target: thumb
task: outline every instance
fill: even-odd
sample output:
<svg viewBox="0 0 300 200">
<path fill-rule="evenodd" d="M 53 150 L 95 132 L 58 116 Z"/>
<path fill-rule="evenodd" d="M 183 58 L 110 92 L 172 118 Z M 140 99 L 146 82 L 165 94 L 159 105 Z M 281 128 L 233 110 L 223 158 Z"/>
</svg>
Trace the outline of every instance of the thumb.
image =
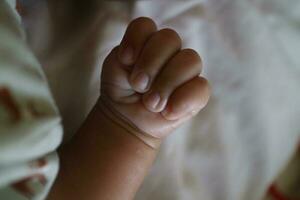
<svg viewBox="0 0 300 200">
<path fill-rule="evenodd" d="M 124 65 L 119 61 L 118 56 L 118 52 L 119 46 L 117 46 L 111 51 L 104 61 L 101 76 L 101 96 L 105 95 L 115 102 L 130 103 L 136 102 L 139 98 L 139 94 L 135 93 L 130 84 L 128 79 L 130 72 L 128 68 L 128 66 Z"/>
</svg>

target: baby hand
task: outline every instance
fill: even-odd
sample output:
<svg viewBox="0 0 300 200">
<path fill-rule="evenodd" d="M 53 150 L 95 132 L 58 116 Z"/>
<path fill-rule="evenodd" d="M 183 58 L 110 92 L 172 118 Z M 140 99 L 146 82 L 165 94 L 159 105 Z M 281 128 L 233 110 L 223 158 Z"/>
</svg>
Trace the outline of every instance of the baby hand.
<svg viewBox="0 0 300 200">
<path fill-rule="evenodd" d="M 175 31 L 170 29 L 157 30 L 155 23 L 150 18 L 139 18 L 132 21 L 129 25 L 120 45 L 114 48 L 107 57 L 103 65 L 101 84 L 101 95 L 99 101 L 99 105 L 106 114 L 110 118 L 121 125 L 129 131 L 135 134 L 147 144 L 155 147 L 155 140 L 160 140 L 171 132 L 185 121 L 196 115 L 207 103 L 209 98 L 209 86 L 207 80 L 199 76 L 201 72 L 201 58 L 193 49 L 181 49 L 181 39 Z"/>
</svg>

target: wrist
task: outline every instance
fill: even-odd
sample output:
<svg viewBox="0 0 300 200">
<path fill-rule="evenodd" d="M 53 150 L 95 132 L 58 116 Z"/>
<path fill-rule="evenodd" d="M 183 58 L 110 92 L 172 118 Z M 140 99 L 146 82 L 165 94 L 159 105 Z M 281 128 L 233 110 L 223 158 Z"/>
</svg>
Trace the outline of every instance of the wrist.
<svg viewBox="0 0 300 200">
<path fill-rule="evenodd" d="M 51 191 L 48 199 L 95 199 L 101 195 L 105 200 L 109 195 L 109 199 L 133 199 L 134 195 L 138 189 L 152 164 L 157 154 L 160 141 L 156 143 L 156 149 L 149 145 L 149 140 L 143 140 L 131 133 L 108 117 L 97 104 L 88 116 L 82 126 L 71 140 L 61 148 L 59 153 L 61 160 L 59 173 L 57 178 Z"/>
<path fill-rule="evenodd" d="M 117 126 L 121 128 L 123 130 L 124 134 L 128 134 L 135 137 L 145 144 L 151 148 L 156 150 L 159 149 L 160 143 L 161 145 L 162 140 L 161 138 L 157 138 L 150 135 L 141 130 L 115 109 L 114 108 L 107 98 L 103 96 L 100 96 L 96 104 L 94 109 L 111 123 L 114 125 L 112 126 Z"/>
</svg>

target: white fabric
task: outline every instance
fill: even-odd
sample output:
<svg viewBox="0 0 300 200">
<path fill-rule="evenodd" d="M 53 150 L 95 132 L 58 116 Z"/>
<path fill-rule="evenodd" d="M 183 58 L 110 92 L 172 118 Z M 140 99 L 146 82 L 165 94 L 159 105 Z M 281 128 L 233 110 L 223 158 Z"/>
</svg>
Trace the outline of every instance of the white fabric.
<svg viewBox="0 0 300 200">
<path fill-rule="evenodd" d="M 6 200 L 39 199 L 43 199 L 46 195 L 54 180 L 58 171 L 58 159 L 55 150 L 61 141 L 62 135 L 62 130 L 59 115 L 40 65 L 26 44 L 24 31 L 22 28 L 20 18 L 15 9 L 15 1 L 0 1 L 0 107 L 0 199 Z"/>
</svg>

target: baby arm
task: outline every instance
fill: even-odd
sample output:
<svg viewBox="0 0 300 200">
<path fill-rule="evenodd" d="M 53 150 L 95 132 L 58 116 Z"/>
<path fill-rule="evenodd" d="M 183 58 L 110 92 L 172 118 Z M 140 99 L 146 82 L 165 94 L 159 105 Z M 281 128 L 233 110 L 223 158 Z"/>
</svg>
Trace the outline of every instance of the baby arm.
<svg viewBox="0 0 300 200">
<path fill-rule="evenodd" d="M 101 95 L 96 105 L 74 138 L 60 150 L 61 167 L 58 177 L 47 199 L 94 199 L 117 200 L 133 199 L 135 194 L 142 182 L 155 157 L 161 143 L 163 139 L 181 124 L 195 115 L 205 106 L 209 98 L 209 88 L 208 83 L 204 78 L 199 76 L 201 69 L 201 59 L 195 51 L 190 49 L 181 49 L 181 40 L 177 33 L 170 29 L 157 30 L 155 23 L 147 18 L 138 18 L 130 23 L 120 45 L 114 48 L 104 62 L 101 81 Z"/>
</svg>

